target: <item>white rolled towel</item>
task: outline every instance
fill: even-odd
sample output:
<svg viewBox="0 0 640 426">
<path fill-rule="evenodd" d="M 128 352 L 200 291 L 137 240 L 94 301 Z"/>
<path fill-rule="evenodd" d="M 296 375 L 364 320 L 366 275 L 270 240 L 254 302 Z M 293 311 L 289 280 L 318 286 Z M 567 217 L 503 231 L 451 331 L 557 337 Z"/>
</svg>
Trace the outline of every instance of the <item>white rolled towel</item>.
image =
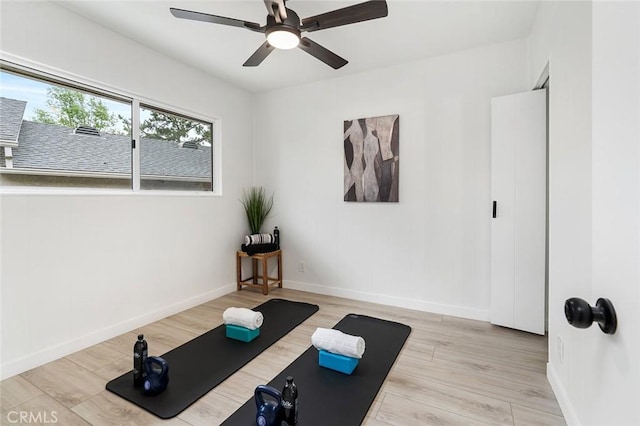
<svg viewBox="0 0 640 426">
<path fill-rule="evenodd" d="M 361 358 L 365 351 L 365 341 L 362 337 L 350 335 L 334 329 L 317 328 L 311 338 L 313 346 L 320 350 L 321 349 L 332 353 L 354 358 Z"/>
<path fill-rule="evenodd" d="M 223 313 L 223 323 L 244 327 L 253 330 L 260 328 L 263 322 L 263 317 L 262 313 L 246 308 L 241 308 L 229 307 Z"/>
<path fill-rule="evenodd" d="M 274 239 L 273 235 L 269 234 L 252 234 L 250 235 L 245 235 L 244 240 L 244 244 L 246 245 L 265 244 L 269 244 L 274 243 Z"/>
</svg>

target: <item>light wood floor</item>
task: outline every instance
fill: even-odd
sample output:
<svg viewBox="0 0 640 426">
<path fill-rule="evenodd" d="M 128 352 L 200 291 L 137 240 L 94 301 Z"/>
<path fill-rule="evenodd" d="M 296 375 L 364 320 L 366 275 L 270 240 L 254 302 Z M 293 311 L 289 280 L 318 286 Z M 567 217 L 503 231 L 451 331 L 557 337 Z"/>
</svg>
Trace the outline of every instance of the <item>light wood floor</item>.
<svg viewBox="0 0 640 426">
<path fill-rule="evenodd" d="M 269 381 L 310 346 L 310 337 L 316 327 L 331 327 L 349 312 L 359 313 L 404 323 L 412 327 L 412 332 L 365 419 L 365 425 L 472 425 L 479 424 L 502 425 L 565 425 L 564 419 L 546 378 L 547 340 L 543 337 L 494 326 L 488 323 L 285 289 L 273 289 L 267 297 L 246 288 L 130 332 L 53 362 L 0 382 L 2 425 L 16 417 L 15 412 L 48 413 L 48 418 L 41 417 L 42 423 L 51 423 L 53 411 L 59 425 L 149 425 L 153 424 L 182 425 L 217 425 L 253 395 L 254 388 Z M 321 306 L 319 311 L 279 341 L 175 418 L 163 421 L 104 389 L 107 382 L 132 368 L 132 349 L 138 333 L 144 333 L 151 355 L 160 355 L 221 324 L 223 310 L 231 306 L 252 308 L 272 296 L 308 302 Z"/>
</svg>

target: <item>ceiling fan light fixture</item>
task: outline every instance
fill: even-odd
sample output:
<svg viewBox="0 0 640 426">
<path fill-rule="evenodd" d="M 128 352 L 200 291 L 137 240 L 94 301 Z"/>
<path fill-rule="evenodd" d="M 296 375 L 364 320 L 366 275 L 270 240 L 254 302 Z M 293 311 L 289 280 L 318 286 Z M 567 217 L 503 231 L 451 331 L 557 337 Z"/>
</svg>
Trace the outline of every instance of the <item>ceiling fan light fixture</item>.
<svg viewBox="0 0 640 426">
<path fill-rule="evenodd" d="M 298 46 L 300 41 L 300 36 L 299 32 L 291 28 L 285 27 L 277 27 L 267 33 L 267 40 L 270 45 L 278 49 L 292 49 Z"/>
</svg>

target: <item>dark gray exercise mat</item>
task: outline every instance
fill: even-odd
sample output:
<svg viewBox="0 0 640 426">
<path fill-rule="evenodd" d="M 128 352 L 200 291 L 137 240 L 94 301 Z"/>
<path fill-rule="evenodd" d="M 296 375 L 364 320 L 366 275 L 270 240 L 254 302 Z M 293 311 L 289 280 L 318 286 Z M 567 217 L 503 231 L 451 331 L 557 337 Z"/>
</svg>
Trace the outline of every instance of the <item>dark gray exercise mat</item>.
<svg viewBox="0 0 640 426">
<path fill-rule="evenodd" d="M 320 309 L 316 305 L 279 299 L 272 299 L 252 309 L 262 312 L 264 319 L 259 336 L 254 340 L 247 343 L 226 338 L 224 325 L 219 326 L 168 352 L 162 356 L 169 366 L 169 385 L 163 393 L 155 396 L 145 396 L 141 389 L 133 386 L 133 370 L 107 383 L 106 389 L 118 395 L 163 419 L 171 418 L 177 415 L 289 332 Z M 148 340 L 149 355 L 159 355 L 153 351 L 153 340 Z"/>
<path fill-rule="evenodd" d="M 284 386 L 287 376 L 293 376 L 299 392 L 298 426 L 319 425 L 339 425 L 343 426 L 360 425 L 364 419 L 387 375 L 411 331 L 409 326 L 402 324 L 357 314 L 348 314 L 334 328 L 348 334 L 362 336 L 366 344 L 366 351 L 352 375 L 348 375 L 318 366 L 318 350 L 312 346 L 267 384 L 281 391 Z M 222 425 L 256 425 L 256 406 L 253 397 L 228 418 Z"/>
</svg>

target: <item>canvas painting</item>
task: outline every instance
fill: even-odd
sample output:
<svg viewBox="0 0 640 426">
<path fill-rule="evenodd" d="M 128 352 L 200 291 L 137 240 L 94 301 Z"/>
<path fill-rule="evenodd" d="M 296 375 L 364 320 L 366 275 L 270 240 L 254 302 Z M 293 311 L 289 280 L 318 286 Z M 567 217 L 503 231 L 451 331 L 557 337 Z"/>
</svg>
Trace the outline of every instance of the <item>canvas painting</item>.
<svg viewBox="0 0 640 426">
<path fill-rule="evenodd" d="M 399 114 L 383 116 L 344 121 L 344 201 L 365 202 L 399 202 Z"/>
</svg>

